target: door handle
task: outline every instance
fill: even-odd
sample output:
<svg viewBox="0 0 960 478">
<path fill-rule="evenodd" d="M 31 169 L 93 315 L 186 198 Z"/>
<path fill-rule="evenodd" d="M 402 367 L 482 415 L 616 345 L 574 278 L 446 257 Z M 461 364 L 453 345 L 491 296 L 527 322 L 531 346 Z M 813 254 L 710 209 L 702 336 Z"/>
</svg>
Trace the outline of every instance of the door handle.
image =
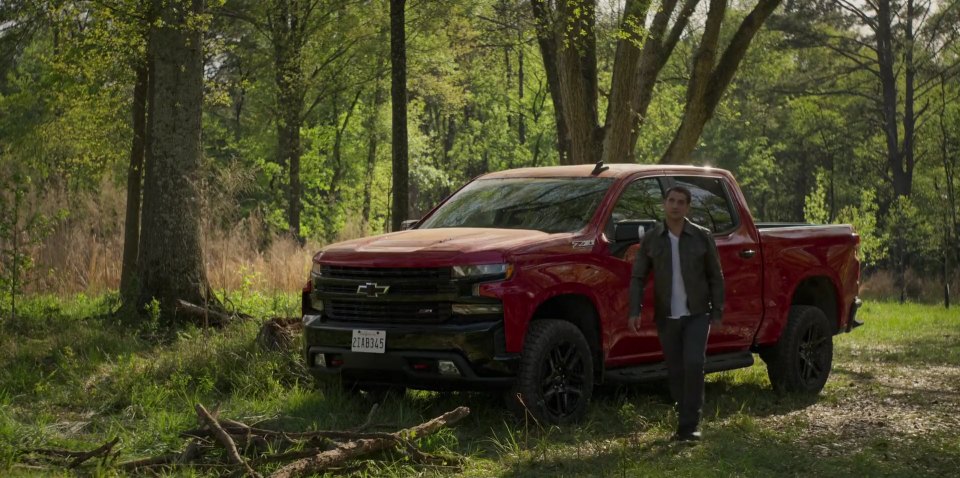
<svg viewBox="0 0 960 478">
<path fill-rule="evenodd" d="M 749 259 L 755 256 L 756 252 L 755 250 L 751 249 L 745 249 L 740 251 L 739 256 L 745 259 Z"/>
</svg>

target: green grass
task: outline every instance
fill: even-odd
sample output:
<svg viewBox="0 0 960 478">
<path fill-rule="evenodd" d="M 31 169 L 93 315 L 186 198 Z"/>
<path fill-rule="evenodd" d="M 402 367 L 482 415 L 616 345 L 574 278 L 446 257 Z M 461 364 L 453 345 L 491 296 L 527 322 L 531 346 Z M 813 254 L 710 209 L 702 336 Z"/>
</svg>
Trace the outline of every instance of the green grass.
<svg viewBox="0 0 960 478">
<path fill-rule="evenodd" d="M 781 397 L 771 392 L 764 365 L 708 376 L 703 443 L 692 447 L 668 442 L 677 418 L 656 384 L 614 390 L 600 389 L 585 421 L 577 427 L 543 428 L 516 420 L 505 411 L 497 397 L 485 394 L 412 392 L 383 404 L 375 420 L 385 431 L 413 425 L 463 404 L 471 408 L 471 415 L 453 428 L 420 440 L 425 451 L 466 455 L 463 471 L 417 467 L 397 455 L 383 454 L 352 473 L 361 476 L 457 475 L 480 476 L 951 476 L 960 465 L 960 420 L 954 416 L 960 407 L 960 312 L 932 306 L 868 303 L 860 312 L 867 325 L 835 339 L 834 371 L 823 393 L 817 398 Z M 179 450 L 184 444 L 178 432 L 198 425 L 192 406 L 198 402 L 220 409 L 220 415 L 275 428 L 294 430 L 351 428 L 365 422 L 369 404 L 332 390 L 315 390 L 300 364 L 298 353 L 263 353 L 254 343 L 259 323 L 240 322 L 218 331 L 186 328 L 172 333 L 149 323 L 133 326 L 115 322 L 106 313 L 114 304 L 113 299 L 78 296 L 67 299 L 36 297 L 24 304 L 22 317 L 0 325 L 0 475 L 47 475 L 57 470 L 36 470 L 22 466 L 21 451 L 39 447 L 90 448 L 119 435 L 121 460 Z M 229 302 L 260 317 L 296 315 L 298 295 L 235 294 Z M 89 466 L 83 472 L 99 476 L 119 475 L 115 469 Z M 173 476 L 205 476 L 201 469 L 172 470 Z"/>
</svg>

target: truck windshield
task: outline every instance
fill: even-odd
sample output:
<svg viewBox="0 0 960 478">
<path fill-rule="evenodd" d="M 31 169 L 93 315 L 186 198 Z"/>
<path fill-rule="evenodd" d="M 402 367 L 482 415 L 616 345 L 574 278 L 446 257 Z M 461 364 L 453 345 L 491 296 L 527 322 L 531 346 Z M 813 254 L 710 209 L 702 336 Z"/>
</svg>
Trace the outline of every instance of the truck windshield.
<svg viewBox="0 0 960 478">
<path fill-rule="evenodd" d="M 613 182 L 612 178 L 512 178 L 476 180 L 458 192 L 421 224 L 420 228 L 466 227 L 520 229 L 537 230 L 549 233 L 574 232 L 585 227 L 608 189 Z"/>
</svg>

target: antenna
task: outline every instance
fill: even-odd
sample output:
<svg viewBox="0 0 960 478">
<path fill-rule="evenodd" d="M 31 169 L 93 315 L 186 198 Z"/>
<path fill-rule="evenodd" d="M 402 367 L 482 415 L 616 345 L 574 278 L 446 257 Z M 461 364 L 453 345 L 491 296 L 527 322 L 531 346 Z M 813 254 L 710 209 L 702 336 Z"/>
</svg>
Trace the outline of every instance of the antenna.
<svg viewBox="0 0 960 478">
<path fill-rule="evenodd" d="M 609 167 L 604 165 L 602 160 L 601 160 L 596 163 L 596 164 L 594 169 L 592 170 L 591 175 L 597 175 L 609 169 Z"/>
</svg>

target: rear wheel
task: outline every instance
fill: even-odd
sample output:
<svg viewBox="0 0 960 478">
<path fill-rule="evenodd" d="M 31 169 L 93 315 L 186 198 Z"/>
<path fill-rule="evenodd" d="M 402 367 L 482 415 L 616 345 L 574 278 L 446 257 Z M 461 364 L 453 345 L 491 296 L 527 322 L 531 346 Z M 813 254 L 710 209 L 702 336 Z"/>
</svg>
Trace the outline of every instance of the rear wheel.
<svg viewBox="0 0 960 478">
<path fill-rule="evenodd" d="M 780 340 L 776 345 L 762 351 L 760 355 L 767 365 L 769 378 L 775 391 L 780 392 L 808 394 L 817 394 L 822 390 L 829 376 L 832 365 L 832 329 L 822 310 L 816 307 L 799 305 L 792 307 Z"/>
<path fill-rule="evenodd" d="M 543 424 L 561 425 L 579 421 L 586 412 L 593 390 L 593 364 L 589 346 L 581 331 L 571 323 L 559 320 L 545 319 L 530 323 L 515 385 L 508 397 L 508 405 L 521 415 L 528 414 Z"/>
</svg>

